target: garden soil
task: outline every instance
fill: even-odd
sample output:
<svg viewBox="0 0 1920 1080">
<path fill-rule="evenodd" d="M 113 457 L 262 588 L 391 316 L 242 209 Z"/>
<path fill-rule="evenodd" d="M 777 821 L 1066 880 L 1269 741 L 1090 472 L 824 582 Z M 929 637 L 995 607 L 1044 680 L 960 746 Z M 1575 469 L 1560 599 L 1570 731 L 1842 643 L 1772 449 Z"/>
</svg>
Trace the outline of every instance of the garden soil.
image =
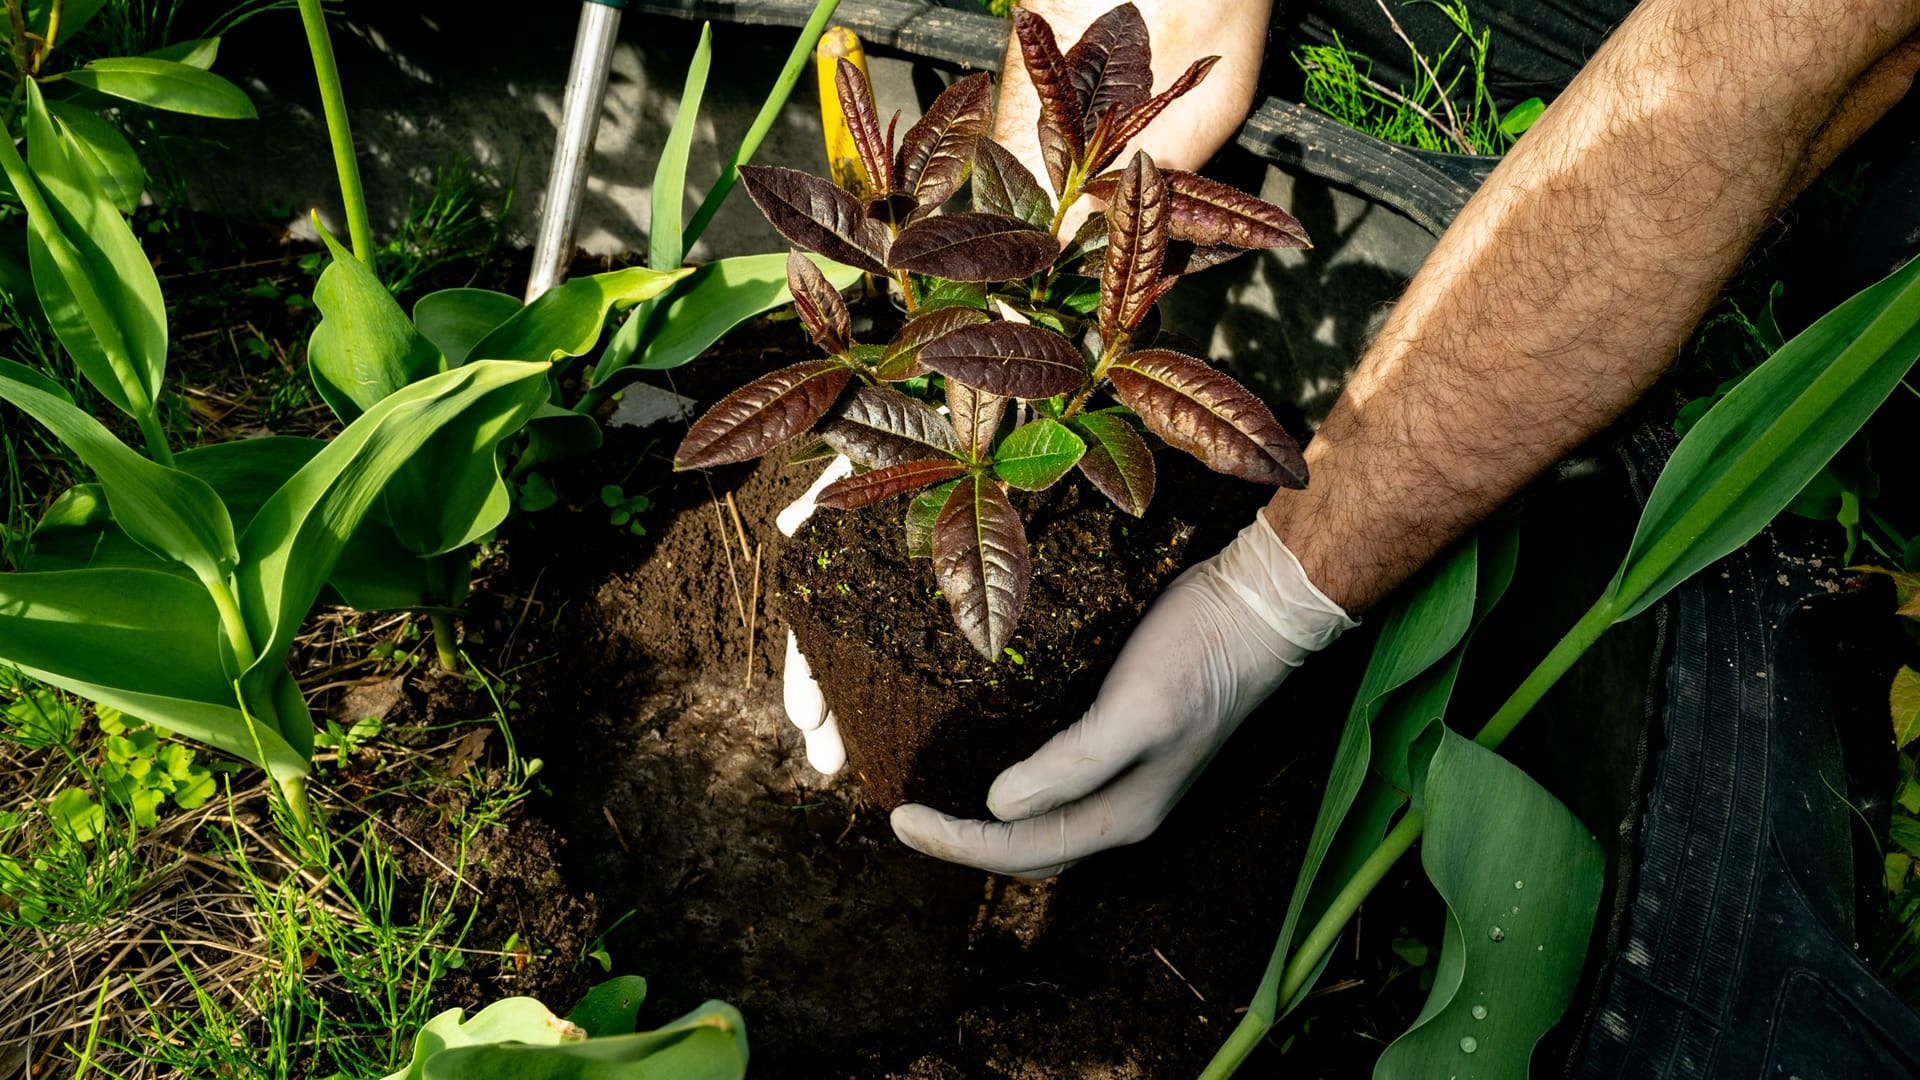
<svg viewBox="0 0 1920 1080">
<path fill-rule="evenodd" d="M 712 997 L 732 1002 L 747 1016 L 754 1078 L 1145 1078 L 1195 1075 L 1235 1024 L 1271 951 L 1365 642 L 1339 644 L 1254 717 L 1158 834 L 1144 843 L 1090 860 L 1054 881 L 1027 883 L 930 860 L 896 842 L 883 806 L 855 780 L 814 774 L 781 707 L 777 511 L 804 489 L 816 468 L 769 461 L 702 472 L 672 473 L 669 456 L 683 426 L 653 432 L 613 431 L 603 452 L 554 478 L 562 505 L 517 519 L 501 544 L 504 564 L 483 569 L 466 628 L 466 651 L 507 677 L 518 752 L 545 762 L 521 817 L 511 823 L 469 947 L 508 952 L 499 965 L 444 984 L 437 1006 L 475 1008 L 501 993 L 532 993 L 563 1009 L 609 970 L 649 978 L 644 1021 L 660 1024 Z M 1311 1038 L 1268 1042 L 1245 1075 L 1364 1076 L 1380 1046 L 1417 1011 L 1422 971 L 1401 959 L 1412 941 L 1438 942 L 1440 911 L 1402 876 L 1383 888 L 1304 1010 Z M 789 362 L 802 342 L 792 323 L 775 319 L 741 331 L 719 352 L 655 382 L 706 403 L 755 374 Z M 650 498 L 642 537 L 612 525 L 598 492 L 607 483 Z M 476 715 L 474 688 L 446 679 L 413 694 L 428 713 Z M 946 619 L 944 602 L 924 596 L 929 618 Z"/>
</svg>

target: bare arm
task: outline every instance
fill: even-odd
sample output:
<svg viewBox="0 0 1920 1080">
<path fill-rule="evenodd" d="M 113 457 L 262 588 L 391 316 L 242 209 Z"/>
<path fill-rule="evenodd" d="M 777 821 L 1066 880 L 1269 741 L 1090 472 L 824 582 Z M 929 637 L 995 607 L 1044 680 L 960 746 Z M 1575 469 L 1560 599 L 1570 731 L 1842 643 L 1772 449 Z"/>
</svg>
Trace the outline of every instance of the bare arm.
<svg viewBox="0 0 1920 1080">
<path fill-rule="evenodd" d="M 1644 0 L 1476 194 L 1417 275 L 1306 452 L 1313 478 L 1307 491 L 1280 491 L 1264 513 L 1316 584 L 1351 613 L 1365 609 L 1557 459 L 1612 421 L 1654 382 L 1773 214 L 1906 90 L 1920 53 L 1909 37 L 1920 23 L 1916 0 Z"/>
</svg>

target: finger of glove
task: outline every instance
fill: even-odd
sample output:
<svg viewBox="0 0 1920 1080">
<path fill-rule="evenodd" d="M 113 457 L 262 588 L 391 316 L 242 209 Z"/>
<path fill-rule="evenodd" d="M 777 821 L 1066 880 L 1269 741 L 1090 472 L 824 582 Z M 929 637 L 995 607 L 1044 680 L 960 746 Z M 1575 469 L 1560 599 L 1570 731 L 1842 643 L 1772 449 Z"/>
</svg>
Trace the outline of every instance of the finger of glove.
<svg viewBox="0 0 1920 1080">
<path fill-rule="evenodd" d="M 796 637 L 790 629 L 788 633 L 783 668 L 783 702 L 789 721 L 806 733 L 820 728 L 827 717 L 827 707 L 817 682 L 812 678 L 809 664 L 799 649 Z"/>
<path fill-rule="evenodd" d="M 1209 680 L 1218 664 L 1206 658 L 1204 644 L 1218 637 L 1199 620 L 1208 608 L 1177 586 L 1161 596 L 1129 638 L 1109 672 L 1093 705 L 1080 720 L 1051 739 L 1032 755 L 1003 771 L 992 784 L 987 800 L 990 811 L 1003 822 L 1036 817 L 1090 795 L 1158 749 L 1178 740 L 1196 718 L 1185 714 L 1218 698 Z M 1190 652 L 1197 641 L 1204 655 L 1195 659 Z"/>
<path fill-rule="evenodd" d="M 792 538 L 817 509 L 817 497 L 826 486 L 850 474 L 853 468 L 852 462 L 843 455 L 836 455 L 812 485 L 797 499 L 776 515 L 776 526 L 783 535 Z"/>
<path fill-rule="evenodd" d="M 819 726 L 804 733 L 807 760 L 812 768 L 821 774 L 831 776 L 841 771 L 846 762 L 846 753 L 835 715 L 829 712 Z"/>
<path fill-rule="evenodd" d="M 1159 789 L 1164 779 L 1148 771 L 1134 771 L 1081 800 L 1036 817 L 1010 822 L 960 819 L 918 804 L 905 804 L 894 811 L 890 819 L 897 837 L 915 850 L 948 861 L 1025 878 L 1049 877 L 1094 853 L 1144 840 L 1158 827 L 1170 806 Z"/>
</svg>

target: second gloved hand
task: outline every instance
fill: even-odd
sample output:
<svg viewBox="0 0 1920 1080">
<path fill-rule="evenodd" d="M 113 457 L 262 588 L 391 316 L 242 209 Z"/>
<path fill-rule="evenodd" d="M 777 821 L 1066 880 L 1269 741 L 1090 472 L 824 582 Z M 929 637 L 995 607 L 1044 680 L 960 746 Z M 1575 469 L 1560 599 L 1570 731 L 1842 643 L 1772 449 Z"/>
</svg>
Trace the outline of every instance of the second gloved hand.
<svg viewBox="0 0 1920 1080">
<path fill-rule="evenodd" d="M 788 630 L 782 674 L 784 707 L 789 719 L 804 735 L 808 764 L 821 774 L 832 775 L 844 768 L 846 756 L 836 719 L 829 709 L 792 632 Z M 851 473 L 853 465 L 845 456 L 836 456 L 806 492 L 776 516 L 776 527 L 788 538 L 792 538 L 817 509 L 816 498 L 826 486 Z"/>
<path fill-rule="evenodd" d="M 986 800 L 997 821 L 965 820 L 913 803 L 895 809 L 891 822 L 901 840 L 922 853 L 996 872 L 1044 878 L 1095 852 L 1143 840 L 1155 830 L 1243 719 L 1310 655 L 1356 624 L 1309 581 L 1298 561 L 1261 516 L 1218 555 L 1187 570 L 1154 601 L 1115 661 L 1093 706 L 1082 719 L 996 778 Z"/>
</svg>

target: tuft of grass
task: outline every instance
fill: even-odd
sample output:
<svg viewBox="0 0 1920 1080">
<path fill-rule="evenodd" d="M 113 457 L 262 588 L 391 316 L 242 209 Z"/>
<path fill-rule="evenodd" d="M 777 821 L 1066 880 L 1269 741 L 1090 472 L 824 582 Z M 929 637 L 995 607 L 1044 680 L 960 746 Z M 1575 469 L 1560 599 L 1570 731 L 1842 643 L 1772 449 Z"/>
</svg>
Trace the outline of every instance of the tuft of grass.
<svg viewBox="0 0 1920 1080">
<path fill-rule="evenodd" d="M 1372 59 L 1349 50 L 1335 32 L 1333 45 L 1300 45 L 1292 55 L 1305 77 L 1304 103 L 1351 127 L 1389 142 L 1440 152 L 1489 155 L 1503 154 L 1545 108 L 1536 97 L 1501 115 L 1484 79 L 1492 31 L 1475 27 L 1465 0 L 1411 0 L 1432 5 L 1444 14 L 1457 31 L 1446 47 L 1432 57 L 1422 53 L 1409 39 L 1382 0 L 1381 12 L 1407 47 L 1416 79 L 1414 86 L 1390 87 L 1374 79 Z"/>
<path fill-rule="evenodd" d="M 396 233 L 376 249 L 375 258 L 381 278 L 396 296 L 406 297 L 436 276 L 455 266 L 472 266 L 467 278 L 471 282 L 502 247 L 505 226 L 512 204 L 515 181 L 511 176 L 503 180 L 464 157 L 439 166 L 409 193 L 408 209 Z"/>
</svg>

